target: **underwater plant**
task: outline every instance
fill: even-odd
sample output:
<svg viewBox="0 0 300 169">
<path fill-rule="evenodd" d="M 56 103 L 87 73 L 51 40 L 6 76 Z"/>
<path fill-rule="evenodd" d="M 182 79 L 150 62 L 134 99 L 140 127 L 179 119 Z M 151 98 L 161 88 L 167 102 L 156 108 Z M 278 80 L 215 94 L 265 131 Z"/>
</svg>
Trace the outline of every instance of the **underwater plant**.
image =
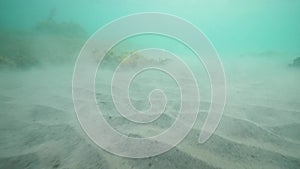
<svg viewBox="0 0 300 169">
<path fill-rule="evenodd" d="M 154 65 L 165 65 L 169 60 L 166 58 L 161 57 L 157 57 L 157 59 L 154 59 L 140 54 L 135 51 L 125 52 L 120 52 L 112 50 L 106 52 L 105 56 L 102 61 L 102 64 L 107 66 L 110 67 L 114 67 L 120 64 L 121 63 L 125 65 L 125 66 L 129 68 L 133 68 L 137 66 Z M 96 57 L 96 61 L 99 61 L 99 59 L 97 55 Z"/>
<path fill-rule="evenodd" d="M 12 69 L 21 68 L 27 68 L 38 65 L 39 63 L 38 59 L 33 56 L 32 53 L 31 49 L 32 35 L 29 34 L 31 33 L 25 32 L 9 31 L 1 30 L 0 35 L 0 67 L 3 68 L 14 68 Z"/>
<path fill-rule="evenodd" d="M 38 65 L 39 61 L 35 58 L 34 57 L 21 55 L 15 56 L 7 56 L 1 55 L 0 58 L 0 67 L 3 68 L 28 68 L 33 66 Z"/>
</svg>

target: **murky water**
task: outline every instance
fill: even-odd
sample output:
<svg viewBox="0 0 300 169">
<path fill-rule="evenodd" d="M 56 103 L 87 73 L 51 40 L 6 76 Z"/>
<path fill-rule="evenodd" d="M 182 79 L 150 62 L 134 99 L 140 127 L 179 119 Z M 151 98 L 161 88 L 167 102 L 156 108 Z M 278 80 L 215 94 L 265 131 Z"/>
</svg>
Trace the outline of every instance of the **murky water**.
<svg viewBox="0 0 300 169">
<path fill-rule="evenodd" d="M 300 86 L 300 22 L 300 1 L 293 0 L 283 1 L 247 1 L 228 0 L 212 1 L 182 0 L 168 1 L 157 0 L 146 2 L 132 0 L 116 1 L 91 0 L 85 1 L 40 1 L 30 0 L 26 1 L 4 0 L 0 2 L 0 162 L 0 168 L 7 169 L 32 168 L 105 168 L 227 168 L 287 168 L 294 169 L 300 167 Z M 120 94 L 127 89 L 130 96 L 132 105 L 139 111 L 147 111 L 151 106 L 148 97 L 152 90 L 158 88 L 165 92 L 168 101 L 163 114 L 156 120 L 148 124 L 134 123 L 125 118 L 118 112 L 111 94 L 113 74 L 121 62 L 126 65 L 124 76 L 137 68 L 145 66 L 172 66 L 172 60 L 162 56 L 147 56 L 136 53 L 139 49 L 152 48 L 160 48 L 176 54 L 192 71 L 197 82 L 200 96 L 198 116 L 190 132 L 182 141 L 169 151 L 153 157 L 135 159 L 120 157 L 102 149 L 91 140 L 81 127 L 74 108 L 72 93 L 72 81 L 76 60 L 85 42 L 101 27 L 121 17 L 142 12 L 161 12 L 177 16 L 191 23 L 204 33 L 218 52 L 226 77 L 226 102 L 223 115 L 218 127 L 210 139 L 202 145 L 197 142 L 208 113 L 212 98 L 210 77 L 202 62 L 192 50 L 178 40 L 162 35 L 148 34 L 132 36 L 118 43 L 110 51 L 97 51 L 94 59 L 96 65 L 101 59 L 99 53 L 107 53 L 98 68 L 95 83 L 95 98 L 106 122 L 119 132 L 130 137 L 140 138 L 153 136 L 163 133 L 175 122 L 181 106 L 181 88 L 171 76 L 158 70 L 145 71 L 137 75 L 128 89 L 122 80 L 115 89 Z M 192 81 L 182 71 L 178 79 L 185 82 L 183 87 L 192 88 Z M 99 49 L 112 41 L 113 33 L 107 35 Z M 191 111 L 195 100 L 184 102 Z M 134 27 L 144 27 L 142 23 L 133 23 Z M 121 104 L 126 98 L 121 96 L 117 104 Z M 84 92 L 90 93 L 90 89 L 84 88 Z M 161 100 L 154 98 L 154 103 Z M 170 26 L 168 30 L 176 30 Z"/>
</svg>

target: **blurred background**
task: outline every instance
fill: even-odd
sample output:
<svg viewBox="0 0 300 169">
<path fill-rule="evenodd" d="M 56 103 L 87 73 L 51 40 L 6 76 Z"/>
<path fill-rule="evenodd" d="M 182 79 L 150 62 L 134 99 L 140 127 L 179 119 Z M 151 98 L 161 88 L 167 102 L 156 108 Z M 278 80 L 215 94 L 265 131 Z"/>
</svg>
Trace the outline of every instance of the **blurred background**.
<svg viewBox="0 0 300 169">
<path fill-rule="evenodd" d="M 199 0 L 155 0 L 149 1 L 127 0 L 0 0 L 0 169 L 41 168 L 81 169 L 86 168 L 176 168 L 180 169 L 185 168 L 262 168 L 295 169 L 300 167 L 300 75 L 300 0 L 255 0 L 251 1 L 241 0 L 213 0 L 209 1 Z M 196 142 L 210 105 L 210 85 L 207 73 L 199 60 L 188 60 L 196 57 L 192 52 L 177 41 L 165 37 L 149 36 L 128 38 L 107 53 L 103 66 L 115 66 L 128 55 L 140 47 L 144 47 L 151 43 L 179 54 L 182 59 L 188 62 L 197 79 L 201 96 L 201 106 L 196 124 L 186 139 L 168 152 L 155 157 L 143 159 L 131 159 L 115 156 L 97 147 L 81 129 L 74 110 L 72 96 L 72 79 L 75 62 L 80 50 L 91 35 L 106 24 L 121 17 L 140 12 L 159 12 L 171 14 L 189 21 L 205 34 L 217 50 L 225 71 L 227 84 L 227 99 L 223 117 L 219 126 L 212 138 L 202 146 Z M 107 121 L 119 131 L 132 136 L 141 137 L 159 133 L 172 124 L 174 117 L 167 115 L 149 127 L 132 125 L 122 119 L 115 109 L 111 98 L 109 82 L 112 72 L 108 69 L 98 74 L 96 93 L 99 106 L 104 110 Z M 131 90 L 134 96 L 133 105 L 143 108 L 148 105 L 146 97 L 151 88 L 159 81 L 161 85 L 175 82 L 163 75 L 150 73 L 144 78 L 138 77 Z M 169 107 L 171 112 L 178 109 L 178 90 L 174 84 L 164 87 L 170 89 L 169 95 L 174 101 Z M 165 64 L 164 59 L 140 61 L 134 57 L 127 65 L 131 66 L 136 62 L 143 64 Z"/>
</svg>

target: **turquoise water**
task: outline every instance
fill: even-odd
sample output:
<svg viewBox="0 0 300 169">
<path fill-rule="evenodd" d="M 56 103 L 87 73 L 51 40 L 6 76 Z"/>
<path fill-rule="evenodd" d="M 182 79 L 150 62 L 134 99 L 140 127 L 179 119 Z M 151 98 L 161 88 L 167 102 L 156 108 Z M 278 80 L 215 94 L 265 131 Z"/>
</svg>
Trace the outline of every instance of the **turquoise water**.
<svg viewBox="0 0 300 169">
<path fill-rule="evenodd" d="M 77 22 L 83 26 L 89 34 L 95 32 L 98 28 L 111 21 L 120 17 L 134 13 L 141 12 L 162 12 L 172 14 L 186 19 L 196 25 L 211 39 L 218 50 L 222 52 L 234 52 L 238 51 L 255 52 L 270 51 L 299 52 L 300 34 L 299 32 L 300 28 L 299 20 L 300 14 L 299 10 L 300 2 L 296 0 L 282 1 L 275 0 L 273 1 L 251 1 L 251 2 L 232 0 L 210 1 L 200 1 L 192 0 L 187 2 L 178 0 L 170 2 L 157 0 L 157 1 L 140 2 L 135 0 L 117 1 L 98 1 L 94 0 L 84 1 L 73 1 L 69 0 L 63 1 L 56 0 L 52 1 L 34 1 L 36 0 L 22 1 L 13 0 L 11 1 L 1 1 L 0 9 L 1 19 L 1 27 L 11 29 L 30 29 L 35 23 L 48 17 L 51 10 L 55 10 L 54 19 L 58 21 L 72 21 Z"/>
<path fill-rule="evenodd" d="M 243 168 L 295 169 L 300 167 L 300 75 L 300 0 L 256 0 L 252 1 L 226 0 L 175 0 L 171 1 L 163 0 L 142 1 L 134 0 L 40 0 L 19 1 L 15 0 L 1 0 L 0 6 L 0 168 L 9 169 L 30 168 L 34 169 L 47 168 L 76 169 L 89 168 L 114 169 L 179 168 L 220 168 L 224 169 Z M 76 60 L 88 39 L 100 28 L 121 17 L 144 12 L 166 13 L 188 21 L 198 28 L 211 42 L 218 54 L 224 71 L 226 83 L 226 99 L 222 119 L 212 136 L 203 144 L 199 144 L 198 140 L 212 103 L 212 77 L 217 90 L 222 93 L 224 86 L 221 76 L 211 76 L 196 54 L 178 40 L 166 36 L 150 34 L 137 35 L 125 39 L 109 50 L 101 51 L 112 39 L 117 32 L 106 34 L 102 44 L 90 53 L 91 57 L 82 71 L 82 85 L 89 79 L 85 74 L 101 60 L 95 78 L 95 98 L 97 106 L 102 110 L 103 118 L 117 131 L 129 137 L 137 138 L 154 136 L 162 133 L 176 122 L 178 112 L 183 104 L 187 104 L 187 113 L 191 113 L 195 105 L 200 104 L 195 122 L 187 136 L 169 151 L 152 157 L 134 159 L 119 156 L 112 152 L 97 146 L 85 131 L 74 105 L 75 101 L 85 103 L 91 100 L 74 99 L 74 74 Z M 160 88 L 168 99 L 163 115 L 149 124 L 136 123 L 124 118 L 116 108 L 116 104 L 135 107 L 138 111 L 147 111 L 151 105 L 148 99 L 152 90 Z M 136 51 L 147 48 L 160 48 L 176 54 L 186 65 L 193 74 L 197 83 L 200 96 L 200 102 L 193 97 L 198 91 L 190 92 L 194 81 L 171 59 L 163 55 L 151 56 Z M 146 66 L 150 67 L 171 68 L 179 73 L 173 77 L 162 71 L 157 70 L 136 74 L 130 87 L 126 86 L 127 75 Z M 131 144 L 122 144 L 121 151 L 148 152 L 138 145 L 132 149 Z M 122 62 L 124 66 L 119 75 L 120 81 L 112 84 L 115 71 Z M 84 96 L 94 92 L 87 86 L 76 86 Z M 190 95 L 182 104 L 181 88 L 186 88 Z M 126 102 L 127 97 L 122 95 L 127 89 L 132 105 Z M 133 27 L 144 27 L 147 23 L 146 19 L 144 23 L 133 23 Z M 161 104 L 160 96 L 155 95 L 153 102 Z M 113 99 L 112 90 L 117 91 L 117 102 Z M 108 132 L 98 133 L 103 138 L 108 138 Z M 119 144 L 116 139 L 111 139 L 111 145 Z M 169 27 L 168 30 L 182 30 L 179 28 Z M 119 29 L 127 30 L 130 26 Z M 179 80 L 184 82 L 180 87 Z M 172 143 L 161 141 L 167 145 Z M 106 56 L 101 59 L 103 52 Z M 183 122 L 182 125 L 191 125 Z M 83 105 L 83 110 L 88 111 Z"/>
</svg>

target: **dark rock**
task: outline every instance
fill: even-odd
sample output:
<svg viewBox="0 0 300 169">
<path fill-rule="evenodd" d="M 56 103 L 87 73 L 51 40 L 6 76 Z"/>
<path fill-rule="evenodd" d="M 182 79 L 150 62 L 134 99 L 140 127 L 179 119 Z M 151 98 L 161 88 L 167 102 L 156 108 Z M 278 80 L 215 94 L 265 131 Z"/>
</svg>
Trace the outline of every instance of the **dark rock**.
<svg viewBox="0 0 300 169">
<path fill-rule="evenodd" d="M 290 66 L 295 67 L 299 67 L 300 69 L 300 57 L 296 57 L 298 58 L 294 59 L 292 64 L 290 64 Z"/>
</svg>

